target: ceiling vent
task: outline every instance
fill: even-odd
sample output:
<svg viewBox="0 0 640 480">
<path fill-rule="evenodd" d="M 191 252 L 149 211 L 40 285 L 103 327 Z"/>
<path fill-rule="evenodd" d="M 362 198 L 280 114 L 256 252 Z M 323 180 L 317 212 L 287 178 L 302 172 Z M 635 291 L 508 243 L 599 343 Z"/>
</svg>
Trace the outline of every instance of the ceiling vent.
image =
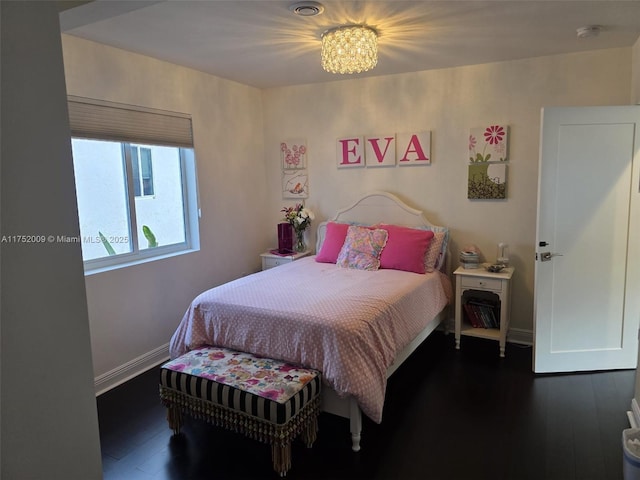
<svg viewBox="0 0 640 480">
<path fill-rule="evenodd" d="M 577 29 L 577 38 L 590 38 L 598 36 L 602 29 L 601 25 L 590 25 L 588 26 L 581 27 Z"/>
<path fill-rule="evenodd" d="M 320 15 L 324 10 L 324 6 L 318 2 L 310 1 L 306 1 L 304 2 L 300 2 L 290 5 L 288 9 L 297 15 L 306 17 Z"/>
</svg>

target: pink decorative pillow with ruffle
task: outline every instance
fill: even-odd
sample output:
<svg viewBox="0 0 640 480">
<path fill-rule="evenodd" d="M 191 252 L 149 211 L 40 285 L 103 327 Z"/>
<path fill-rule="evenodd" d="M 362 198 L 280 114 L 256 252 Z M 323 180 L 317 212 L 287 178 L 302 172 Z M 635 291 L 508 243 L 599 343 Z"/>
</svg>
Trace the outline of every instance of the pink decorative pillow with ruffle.
<svg viewBox="0 0 640 480">
<path fill-rule="evenodd" d="M 336 264 L 341 267 L 346 268 L 374 271 L 380 267 L 380 256 L 386 244 L 388 236 L 388 232 L 384 229 L 356 226 L 349 226 L 347 232 L 345 240 L 338 256 Z"/>
</svg>

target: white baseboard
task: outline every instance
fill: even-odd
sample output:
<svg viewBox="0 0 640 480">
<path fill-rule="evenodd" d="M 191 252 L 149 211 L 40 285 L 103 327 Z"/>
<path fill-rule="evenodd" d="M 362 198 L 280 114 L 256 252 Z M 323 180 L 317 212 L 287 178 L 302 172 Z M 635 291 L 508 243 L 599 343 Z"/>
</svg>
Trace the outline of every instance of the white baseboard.
<svg viewBox="0 0 640 480">
<path fill-rule="evenodd" d="M 513 328 L 509 328 L 507 336 L 507 342 L 532 346 L 533 344 L 533 332 L 530 330 L 521 329 Z"/>
<path fill-rule="evenodd" d="M 509 328 L 507 336 L 507 342 L 532 346 L 533 344 L 533 334 L 532 330 L 521 329 L 515 328 Z M 444 326 L 440 328 L 444 328 L 447 333 L 453 334 L 455 330 L 455 322 L 453 318 L 449 318 L 443 322 Z"/>
<path fill-rule="evenodd" d="M 118 367 L 94 378 L 94 385 L 97 397 L 102 394 L 138 375 L 156 366 L 165 361 L 169 358 L 169 344 L 165 344 Z"/>
</svg>

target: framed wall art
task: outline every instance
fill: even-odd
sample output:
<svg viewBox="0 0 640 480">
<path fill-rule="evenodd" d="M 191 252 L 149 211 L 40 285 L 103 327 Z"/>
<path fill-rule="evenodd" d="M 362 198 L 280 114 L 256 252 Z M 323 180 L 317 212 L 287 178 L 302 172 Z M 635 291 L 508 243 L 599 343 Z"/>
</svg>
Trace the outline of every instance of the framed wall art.
<svg viewBox="0 0 640 480">
<path fill-rule="evenodd" d="M 300 170 L 282 170 L 282 195 L 284 199 L 303 199 L 308 198 L 309 192 L 309 188 L 308 173 L 306 169 Z"/>
<path fill-rule="evenodd" d="M 282 170 L 297 169 L 306 169 L 307 165 L 306 157 L 307 151 L 306 142 L 303 138 L 281 142 L 280 146 L 282 163 Z"/>
</svg>

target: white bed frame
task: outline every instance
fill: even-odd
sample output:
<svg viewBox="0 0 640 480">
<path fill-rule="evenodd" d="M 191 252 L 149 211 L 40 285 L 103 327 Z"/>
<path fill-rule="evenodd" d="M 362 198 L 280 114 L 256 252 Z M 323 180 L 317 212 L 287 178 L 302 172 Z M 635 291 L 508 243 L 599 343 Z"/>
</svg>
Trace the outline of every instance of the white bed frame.
<svg viewBox="0 0 640 480">
<path fill-rule="evenodd" d="M 394 195 L 386 192 L 372 192 L 362 197 L 349 207 L 339 210 L 335 216 L 328 221 L 349 222 L 357 222 L 363 224 L 385 223 L 412 227 L 419 226 L 435 226 L 423 216 L 423 212 L 410 207 Z M 362 413 L 356 401 L 352 396 L 340 397 L 336 391 L 324 384 L 322 393 L 321 410 L 349 419 L 352 442 L 352 450 L 356 452 L 360 450 L 360 445 L 362 426 Z M 388 379 L 395 371 L 426 338 L 445 320 L 448 309 L 445 308 L 402 350 L 397 355 L 387 372 Z M 317 233 L 316 252 L 320 250 L 325 237 L 327 221 L 318 225 Z"/>
</svg>

